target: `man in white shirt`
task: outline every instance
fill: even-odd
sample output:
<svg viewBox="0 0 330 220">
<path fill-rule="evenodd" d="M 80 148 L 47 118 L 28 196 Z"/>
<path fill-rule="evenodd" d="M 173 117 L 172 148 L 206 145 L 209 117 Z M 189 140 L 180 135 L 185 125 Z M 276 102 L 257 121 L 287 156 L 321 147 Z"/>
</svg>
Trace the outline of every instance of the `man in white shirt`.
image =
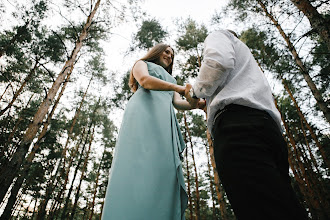
<svg viewBox="0 0 330 220">
<path fill-rule="evenodd" d="M 290 183 L 287 146 L 282 136 L 281 129 L 281 117 L 275 106 L 271 90 L 266 78 L 259 68 L 248 47 L 235 36 L 233 32 L 225 30 L 221 30 L 211 33 L 204 42 L 203 62 L 198 76 L 194 85 L 187 84 L 186 93 L 187 100 L 193 104 L 197 103 L 198 98 L 205 98 L 207 106 L 207 125 L 213 139 L 215 160 L 218 173 L 235 214 L 238 219 L 275 219 L 307 219 L 306 212 L 298 201 Z"/>
</svg>

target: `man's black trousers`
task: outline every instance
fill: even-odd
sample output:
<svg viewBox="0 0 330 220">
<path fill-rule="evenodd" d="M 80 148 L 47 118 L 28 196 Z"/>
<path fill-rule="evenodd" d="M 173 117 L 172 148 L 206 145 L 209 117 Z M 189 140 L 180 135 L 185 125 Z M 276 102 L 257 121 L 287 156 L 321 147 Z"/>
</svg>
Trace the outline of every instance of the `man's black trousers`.
<svg viewBox="0 0 330 220">
<path fill-rule="evenodd" d="M 213 127 L 214 149 L 215 160 L 219 176 L 235 214 L 238 220 L 254 220 L 265 219 L 263 220 L 307 219 L 307 215 L 304 209 L 298 201 L 290 183 L 287 146 L 277 125 L 270 115 L 264 111 L 238 105 L 228 105 L 216 120 Z"/>
</svg>

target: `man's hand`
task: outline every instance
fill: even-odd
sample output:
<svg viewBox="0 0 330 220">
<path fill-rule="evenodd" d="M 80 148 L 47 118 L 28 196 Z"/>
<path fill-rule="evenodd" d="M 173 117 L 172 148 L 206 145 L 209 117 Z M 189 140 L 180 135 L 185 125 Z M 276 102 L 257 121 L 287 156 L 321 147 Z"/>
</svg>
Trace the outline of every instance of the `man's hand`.
<svg viewBox="0 0 330 220">
<path fill-rule="evenodd" d="M 190 95 L 190 90 L 192 87 L 192 85 L 190 84 L 186 84 L 185 91 L 185 96 L 187 100 L 191 106 L 192 108 L 196 108 L 198 107 L 199 99 L 192 98 Z"/>
<path fill-rule="evenodd" d="M 205 111 L 206 103 L 207 102 L 203 99 L 200 99 L 198 103 L 197 109 L 198 108 Z"/>
</svg>

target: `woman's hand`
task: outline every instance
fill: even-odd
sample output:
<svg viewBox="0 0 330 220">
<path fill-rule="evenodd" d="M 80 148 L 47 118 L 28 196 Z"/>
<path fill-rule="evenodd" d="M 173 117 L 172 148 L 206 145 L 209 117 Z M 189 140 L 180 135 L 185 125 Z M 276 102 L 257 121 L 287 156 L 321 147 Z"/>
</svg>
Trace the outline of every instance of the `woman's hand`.
<svg viewBox="0 0 330 220">
<path fill-rule="evenodd" d="M 197 108 L 203 110 L 204 110 L 204 109 L 206 106 L 206 101 L 204 99 L 200 99 L 200 100 L 197 105 Z"/>
<path fill-rule="evenodd" d="M 175 90 L 176 92 L 184 96 L 185 95 L 185 91 L 186 87 L 184 86 L 176 85 Z"/>
<path fill-rule="evenodd" d="M 190 92 L 189 92 L 192 87 L 192 85 L 190 84 L 186 84 L 185 91 L 185 96 L 187 100 L 193 109 L 198 107 L 199 99 L 192 98 L 190 95 Z"/>
</svg>

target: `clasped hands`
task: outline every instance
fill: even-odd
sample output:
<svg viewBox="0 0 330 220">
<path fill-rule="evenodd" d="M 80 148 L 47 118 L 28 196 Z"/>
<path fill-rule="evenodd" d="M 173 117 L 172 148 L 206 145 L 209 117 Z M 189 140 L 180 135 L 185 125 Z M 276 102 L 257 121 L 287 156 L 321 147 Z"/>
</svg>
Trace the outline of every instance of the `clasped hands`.
<svg viewBox="0 0 330 220">
<path fill-rule="evenodd" d="M 188 101 L 192 108 L 198 108 L 203 110 L 204 109 L 206 105 L 206 101 L 202 99 L 200 99 L 192 98 L 190 94 L 190 90 L 192 87 L 192 85 L 188 83 L 185 88 L 184 95 L 187 101 Z"/>
</svg>

